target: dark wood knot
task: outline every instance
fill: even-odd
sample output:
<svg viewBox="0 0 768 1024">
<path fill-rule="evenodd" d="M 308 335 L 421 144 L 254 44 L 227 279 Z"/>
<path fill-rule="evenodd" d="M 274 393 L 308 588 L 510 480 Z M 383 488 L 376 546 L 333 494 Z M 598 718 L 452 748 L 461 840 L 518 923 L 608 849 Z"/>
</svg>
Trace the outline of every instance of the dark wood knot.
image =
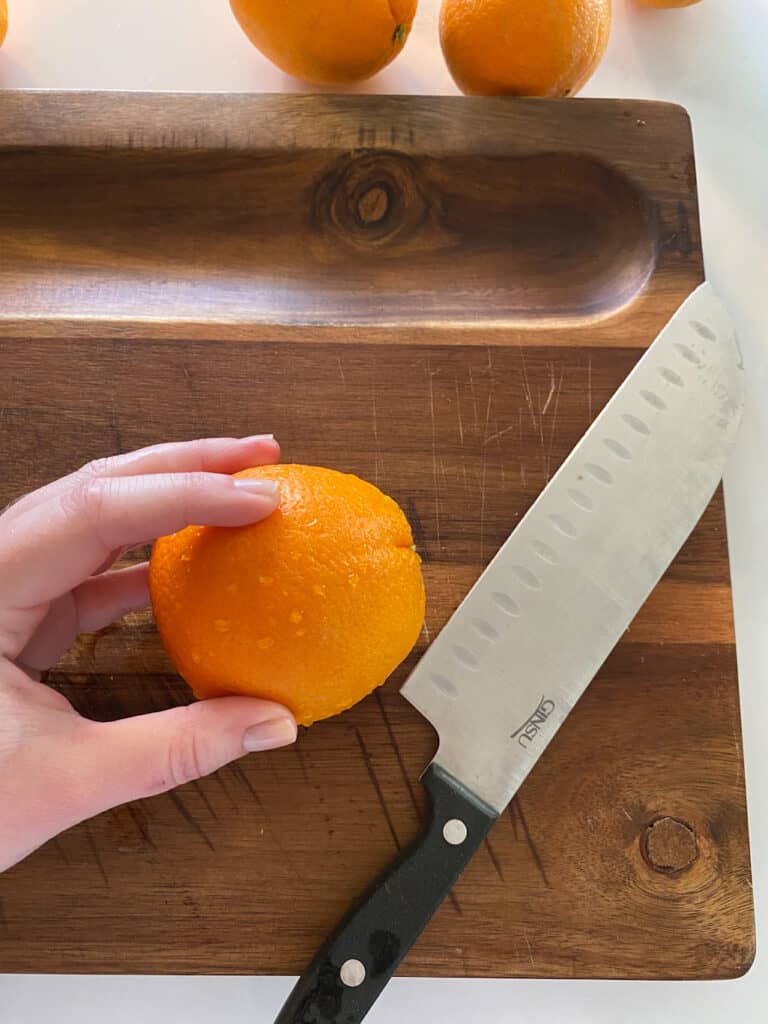
<svg viewBox="0 0 768 1024">
<path fill-rule="evenodd" d="M 341 156 L 317 183 L 313 200 L 313 227 L 325 237 L 333 237 L 345 247 L 367 252 L 380 247 L 401 246 L 420 233 L 429 217 L 430 204 L 422 189 L 422 177 L 417 163 L 403 154 L 384 151 L 365 151 Z"/>
<path fill-rule="evenodd" d="M 656 819 L 647 826 L 641 839 L 642 852 L 645 860 L 653 870 L 670 875 L 678 875 L 691 867 L 698 855 L 698 848 L 695 833 L 691 826 L 676 818 L 666 816 Z"/>
<path fill-rule="evenodd" d="M 361 223 L 374 225 L 379 223 L 386 217 L 390 204 L 390 198 L 386 187 L 377 184 L 364 191 L 358 200 L 357 209 Z"/>
</svg>

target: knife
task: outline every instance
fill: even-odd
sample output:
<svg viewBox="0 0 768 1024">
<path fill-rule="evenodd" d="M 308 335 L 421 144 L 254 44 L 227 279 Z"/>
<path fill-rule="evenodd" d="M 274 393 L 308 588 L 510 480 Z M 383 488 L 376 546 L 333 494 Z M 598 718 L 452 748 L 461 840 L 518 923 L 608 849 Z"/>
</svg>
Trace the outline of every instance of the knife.
<svg viewBox="0 0 768 1024">
<path fill-rule="evenodd" d="M 289 996 L 275 1024 L 355 1024 L 362 1020 L 445 896 L 634 617 L 698 521 L 714 493 L 735 439 L 743 408 L 743 367 L 731 321 L 709 284 L 703 284 L 682 304 L 514 530 L 407 679 L 400 693 L 437 729 L 439 750 L 421 778 L 429 800 L 422 834 L 390 867 L 326 941 Z"/>
</svg>

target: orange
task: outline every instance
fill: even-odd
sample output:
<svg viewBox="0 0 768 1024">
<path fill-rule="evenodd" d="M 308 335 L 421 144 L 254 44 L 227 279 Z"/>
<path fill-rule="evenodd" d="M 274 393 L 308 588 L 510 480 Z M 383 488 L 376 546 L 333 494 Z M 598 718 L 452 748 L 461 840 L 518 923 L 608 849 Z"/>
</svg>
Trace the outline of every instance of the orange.
<svg viewBox="0 0 768 1024">
<path fill-rule="evenodd" d="M 591 76 L 604 54 L 610 32 L 611 0 L 443 0 L 440 17 L 440 38 L 447 65 L 457 85 L 465 94 L 563 97 L 576 93 Z"/>
<path fill-rule="evenodd" d="M 4 41 L 7 31 L 8 19 L 7 0 L 0 0 L 0 47 Z"/>
<path fill-rule="evenodd" d="M 251 42 L 270 60 L 288 74 L 316 83 L 346 83 L 368 78 L 386 66 L 401 50 L 410 31 L 418 0 L 230 0 L 233 12 Z"/>
<path fill-rule="evenodd" d="M 424 617 L 425 596 L 419 556 L 415 553 L 410 526 L 396 502 L 368 482 L 330 469 L 299 465 L 277 465 L 248 470 L 236 475 L 278 480 L 281 488 L 281 507 L 264 521 L 240 528 L 190 527 L 155 542 L 150 565 L 150 595 L 160 635 L 177 668 L 198 697 L 245 694 L 276 700 L 291 709 L 300 724 L 306 725 L 345 710 L 379 686 L 408 653 L 418 637 Z"/>
</svg>

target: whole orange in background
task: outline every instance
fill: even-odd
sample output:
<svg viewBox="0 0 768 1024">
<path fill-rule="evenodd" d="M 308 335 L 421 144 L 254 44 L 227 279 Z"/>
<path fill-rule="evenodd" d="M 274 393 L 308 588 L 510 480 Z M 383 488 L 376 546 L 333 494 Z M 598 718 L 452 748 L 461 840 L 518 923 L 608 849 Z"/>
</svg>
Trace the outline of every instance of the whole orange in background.
<svg viewBox="0 0 768 1024">
<path fill-rule="evenodd" d="M 7 0 L 0 0 L 0 46 L 1 46 L 6 36 L 8 20 Z"/>
<path fill-rule="evenodd" d="M 289 707 L 303 726 L 347 709 L 381 684 L 410 651 L 423 625 L 425 597 L 419 557 L 414 550 L 410 526 L 396 502 L 360 478 L 325 468 L 297 465 L 264 466 L 236 474 L 280 481 L 281 507 L 264 521 L 241 528 L 190 527 L 155 542 L 150 564 L 150 595 L 160 635 L 176 667 L 199 698 L 235 693 L 270 698 Z"/>
<path fill-rule="evenodd" d="M 440 39 L 447 65 L 457 85 L 465 94 L 560 97 L 574 94 L 586 83 L 598 65 L 607 47 L 611 20 L 611 0 L 443 0 L 440 17 Z"/>
<path fill-rule="evenodd" d="M 368 78 L 386 66 L 401 50 L 410 31 L 418 0 L 230 0 L 233 12 L 248 37 L 263 54 L 286 73 L 311 82 L 331 84 L 353 82 Z"/>
</svg>

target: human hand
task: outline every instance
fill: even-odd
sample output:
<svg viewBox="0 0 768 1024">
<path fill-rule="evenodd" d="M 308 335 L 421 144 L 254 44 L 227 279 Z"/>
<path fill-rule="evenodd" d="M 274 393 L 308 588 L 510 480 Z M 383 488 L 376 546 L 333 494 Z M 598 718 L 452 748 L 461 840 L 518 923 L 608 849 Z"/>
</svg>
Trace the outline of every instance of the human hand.
<svg viewBox="0 0 768 1024">
<path fill-rule="evenodd" d="M 110 567 L 125 550 L 193 523 L 236 527 L 265 518 L 278 506 L 280 496 L 273 481 L 235 480 L 229 475 L 245 467 L 276 462 L 280 448 L 270 436 L 239 439 L 220 438 L 156 446 L 95 462 L 20 499 L 0 516 L 0 871 L 10 866 L 59 832 L 84 819 L 129 800 L 151 796 L 207 774 L 249 751 L 271 749 L 295 741 L 297 728 L 291 712 L 278 704 L 249 697 L 225 697 L 105 724 L 81 718 L 63 696 L 36 680 L 38 671 L 52 666 L 80 632 L 95 631 L 131 610 L 148 605 L 147 563 L 111 572 Z"/>
</svg>

